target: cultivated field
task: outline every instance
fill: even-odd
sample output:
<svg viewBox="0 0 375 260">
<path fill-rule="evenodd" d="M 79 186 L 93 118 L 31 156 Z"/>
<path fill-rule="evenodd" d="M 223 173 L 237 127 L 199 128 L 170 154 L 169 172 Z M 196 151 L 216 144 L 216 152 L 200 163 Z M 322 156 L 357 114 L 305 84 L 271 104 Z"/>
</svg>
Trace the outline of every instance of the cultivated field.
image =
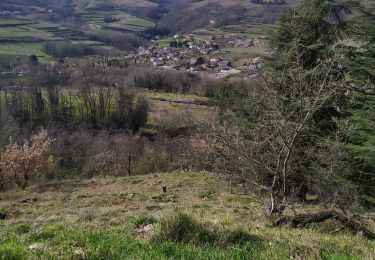
<svg viewBox="0 0 375 260">
<path fill-rule="evenodd" d="M 154 3 L 147 1 L 119 0 L 118 1 L 102 0 L 98 0 L 84 1 L 76 0 L 74 9 L 70 8 L 68 2 L 60 1 L 56 2 L 51 0 L 44 3 L 30 3 L 21 1 L 15 6 L 9 2 L 0 3 L 0 11 L 7 11 L 16 8 L 16 12 L 4 15 L 0 15 L 0 54 L 13 54 L 13 49 L 18 49 L 17 45 L 9 48 L 10 45 L 19 43 L 30 44 L 26 51 L 21 51 L 17 54 L 24 56 L 34 54 L 40 57 L 44 55 L 39 47 L 37 51 L 30 53 L 30 49 L 34 49 L 35 43 L 43 43 L 49 41 L 56 41 L 64 40 L 77 42 L 79 40 L 83 42 L 89 40 L 87 33 L 113 33 L 114 31 L 137 32 L 143 31 L 154 26 L 154 22 L 131 14 L 124 10 L 127 8 L 149 8 L 158 7 Z M 73 13 L 81 15 L 81 22 L 76 22 L 73 26 L 66 18 L 62 17 L 61 8 L 68 14 L 73 18 Z M 116 19 L 112 23 L 105 22 L 105 17 L 112 17 Z"/>
</svg>

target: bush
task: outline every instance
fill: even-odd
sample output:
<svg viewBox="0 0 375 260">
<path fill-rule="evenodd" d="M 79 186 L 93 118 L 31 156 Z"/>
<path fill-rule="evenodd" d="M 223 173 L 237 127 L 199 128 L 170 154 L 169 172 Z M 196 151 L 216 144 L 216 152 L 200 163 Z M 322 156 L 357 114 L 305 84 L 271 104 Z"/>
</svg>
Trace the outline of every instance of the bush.
<svg viewBox="0 0 375 260">
<path fill-rule="evenodd" d="M 159 172 L 165 172 L 169 170 L 170 162 L 170 155 L 164 150 L 160 148 L 156 147 L 145 147 L 145 148 L 142 155 L 136 162 L 133 169 L 131 170 L 136 174 L 145 174 Z"/>
<path fill-rule="evenodd" d="M 139 98 L 135 104 L 131 112 L 130 125 L 130 129 L 137 131 L 147 123 L 149 107 L 148 101 L 144 98 Z"/>
<path fill-rule="evenodd" d="M 23 189 L 25 189 L 31 176 L 35 175 L 46 167 L 49 162 L 47 158 L 53 140 L 49 136 L 47 130 L 43 130 L 37 134 L 32 136 L 29 141 L 27 141 L 21 146 L 11 141 L 9 145 L 5 146 L 1 154 L 0 161 L 0 183 L 13 181 Z"/>
<path fill-rule="evenodd" d="M 107 23 L 114 23 L 119 21 L 120 19 L 116 17 L 111 16 L 107 16 L 104 18 L 104 22 Z"/>
</svg>

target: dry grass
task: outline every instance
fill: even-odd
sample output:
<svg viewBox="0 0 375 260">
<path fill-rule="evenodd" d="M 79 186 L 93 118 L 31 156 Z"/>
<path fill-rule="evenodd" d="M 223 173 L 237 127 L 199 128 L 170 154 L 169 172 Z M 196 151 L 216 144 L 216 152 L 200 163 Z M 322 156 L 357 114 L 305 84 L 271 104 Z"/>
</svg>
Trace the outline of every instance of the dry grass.
<svg viewBox="0 0 375 260">
<path fill-rule="evenodd" d="M 191 127 L 199 124 L 206 123 L 213 123 L 217 115 L 217 108 L 210 106 L 194 104 L 195 100 L 187 98 L 172 99 L 166 98 L 162 100 L 157 98 L 151 98 L 150 110 L 149 117 L 149 124 L 156 126 L 169 127 L 173 128 L 184 127 Z M 197 102 L 201 102 L 198 99 Z"/>
<path fill-rule="evenodd" d="M 115 227 L 125 227 L 134 222 L 139 222 L 143 219 L 154 219 L 159 220 L 167 218 L 178 212 L 186 212 L 202 223 L 208 223 L 219 228 L 234 230 L 240 228 L 245 232 L 260 238 L 264 247 L 259 253 L 263 259 L 274 259 L 278 254 L 282 254 L 281 258 L 288 258 L 285 254 L 301 259 L 320 258 L 323 253 L 337 257 L 357 257 L 361 259 L 373 259 L 375 255 L 375 243 L 345 230 L 335 233 L 331 232 L 337 228 L 337 223 L 329 222 L 318 225 L 312 225 L 303 229 L 293 229 L 289 227 L 275 228 L 270 225 L 264 215 L 264 208 L 248 197 L 230 194 L 228 187 L 224 181 L 213 174 L 205 173 L 183 173 L 177 172 L 139 176 L 112 178 L 96 178 L 89 180 L 63 181 L 31 186 L 24 191 L 13 189 L 0 193 L 0 211 L 7 214 L 6 220 L 0 220 L 0 229 L 9 231 L 24 224 L 32 229 L 36 229 L 53 224 L 62 227 L 79 227 L 83 225 L 89 225 L 91 230 Z M 316 210 L 318 206 L 304 208 L 304 210 Z M 162 186 L 167 186 L 167 194 L 162 191 Z M 375 228 L 374 222 L 371 222 L 372 228 Z"/>
</svg>

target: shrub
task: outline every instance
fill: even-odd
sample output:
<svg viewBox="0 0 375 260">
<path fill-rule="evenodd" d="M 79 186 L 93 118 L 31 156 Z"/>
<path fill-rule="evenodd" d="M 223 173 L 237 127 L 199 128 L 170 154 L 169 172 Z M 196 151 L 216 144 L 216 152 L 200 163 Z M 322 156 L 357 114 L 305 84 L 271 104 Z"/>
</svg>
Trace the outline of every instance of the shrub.
<svg viewBox="0 0 375 260">
<path fill-rule="evenodd" d="M 104 22 L 107 23 L 114 23 L 119 21 L 120 19 L 116 17 L 111 16 L 107 16 L 104 18 Z"/>
<path fill-rule="evenodd" d="M 1 154 L 0 163 L 0 182 L 6 182 L 13 181 L 23 189 L 25 189 L 28 183 L 30 177 L 36 174 L 48 165 L 47 156 L 53 141 L 49 136 L 47 130 L 42 130 L 37 134 L 33 135 L 29 141 L 25 141 L 23 145 L 21 146 L 11 141 L 7 146 L 5 146 Z"/>
<path fill-rule="evenodd" d="M 145 147 L 145 148 L 142 155 L 135 163 L 134 168 L 132 171 L 136 174 L 145 174 L 159 172 L 163 172 L 168 171 L 170 164 L 170 155 L 163 149 L 156 147 Z"/>
<path fill-rule="evenodd" d="M 148 101 L 144 98 L 139 98 L 135 104 L 134 103 L 134 107 L 132 110 L 130 121 L 130 129 L 134 130 L 138 130 L 142 127 L 147 123 L 149 107 Z"/>
<path fill-rule="evenodd" d="M 104 175 L 119 176 L 124 175 L 127 171 L 126 164 L 125 166 L 126 161 L 120 161 L 120 156 L 113 151 L 110 151 L 106 150 L 94 156 L 96 163 L 95 173 L 99 175 Z"/>
</svg>

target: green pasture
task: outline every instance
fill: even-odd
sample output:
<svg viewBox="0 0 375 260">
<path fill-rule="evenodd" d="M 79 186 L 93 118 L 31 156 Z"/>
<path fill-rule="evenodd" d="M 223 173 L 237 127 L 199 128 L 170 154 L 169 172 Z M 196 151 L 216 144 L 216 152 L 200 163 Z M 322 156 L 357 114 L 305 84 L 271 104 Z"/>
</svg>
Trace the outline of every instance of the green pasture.
<svg viewBox="0 0 375 260">
<path fill-rule="evenodd" d="M 144 19 L 133 17 L 131 18 L 125 19 L 121 21 L 122 24 L 129 25 L 137 26 L 142 27 L 150 28 L 154 26 L 155 26 L 154 22 L 149 21 Z"/>
<path fill-rule="evenodd" d="M 26 56 L 35 55 L 38 57 L 43 59 L 48 57 L 50 56 L 43 52 L 43 44 L 41 43 L 0 43 L 0 55 L 5 55 Z"/>
<path fill-rule="evenodd" d="M 10 39 L 17 38 L 17 42 L 18 41 L 22 40 L 22 38 L 26 38 L 25 41 L 30 37 L 42 40 L 56 40 L 60 39 L 53 34 L 49 32 L 40 29 L 36 27 L 37 25 L 38 24 L 34 24 L 31 26 L 18 26 L 4 27 L 0 27 L 0 39 L 3 38 Z"/>
<path fill-rule="evenodd" d="M 31 37 L 35 35 L 35 33 L 23 28 L 19 27 L 0 27 L 0 38 L 13 38 L 18 37 L 16 38 L 25 37 Z"/>
<path fill-rule="evenodd" d="M 137 8 L 148 8 L 157 7 L 158 5 L 158 4 L 151 1 L 143 0 L 113 0 L 112 2 L 117 5 L 120 6 L 130 7 Z"/>
<path fill-rule="evenodd" d="M 83 8 L 87 10 L 92 9 L 104 9 L 113 7 L 113 6 L 110 1 L 104 0 L 92 0 Z"/>
<path fill-rule="evenodd" d="M 6 27 L 16 26 L 24 24 L 32 24 L 32 22 L 18 20 L 14 20 L 0 19 L 0 26 L 8 26 Z"/>
</svg>

